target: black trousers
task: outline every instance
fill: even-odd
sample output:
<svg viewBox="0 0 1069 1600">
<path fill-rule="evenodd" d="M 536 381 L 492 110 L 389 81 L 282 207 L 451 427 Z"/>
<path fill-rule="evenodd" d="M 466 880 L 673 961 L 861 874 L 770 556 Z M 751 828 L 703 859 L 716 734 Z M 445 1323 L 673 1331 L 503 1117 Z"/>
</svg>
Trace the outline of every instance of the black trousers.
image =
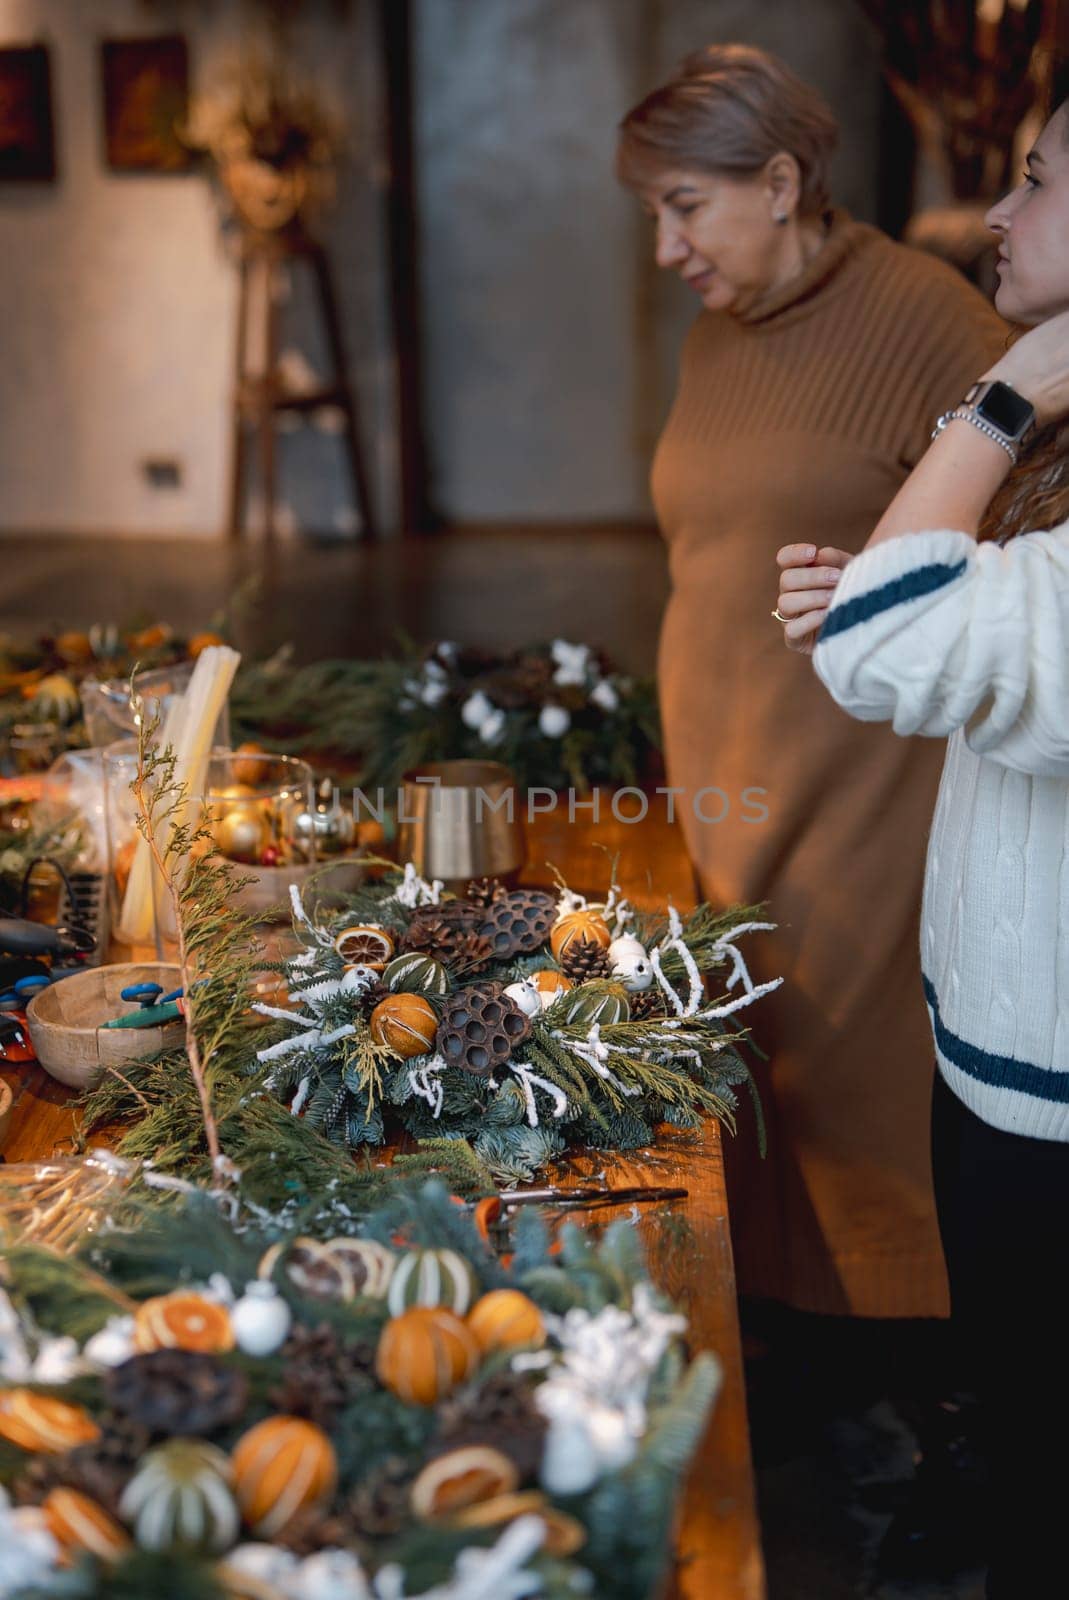
<svg viewBox="0 0 1069 1600">
<path fill-rule="evenodd" d="M 981 1398 L 992 1483 L 991 1506 L 977 1510 L 986 1516 L 991 1539 L 987 1600 L 1067 1600 L 1069 1589 L 1069 1144 L 1024 1137 L 989 1127 L 959 1101 L 937 1071 L 933 1096 L 932 1157 L 937 1211 L 950 1284 L 952 1312 L 963 1372 Z"/>
</svg>

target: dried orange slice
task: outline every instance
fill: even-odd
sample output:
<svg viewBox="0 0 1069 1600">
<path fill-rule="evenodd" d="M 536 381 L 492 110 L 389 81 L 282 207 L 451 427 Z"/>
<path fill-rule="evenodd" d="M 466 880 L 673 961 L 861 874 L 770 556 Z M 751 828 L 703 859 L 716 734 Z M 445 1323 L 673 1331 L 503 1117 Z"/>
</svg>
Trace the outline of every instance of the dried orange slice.
<svg viewBox="0 0 1069 1600">
<path fill-rule="evenodd" d="M 63 1453 L 81 1445 L 95 1442 L 101 1432 L 88 1412 L 81 1407 L 24 1389 L 11 1389 L 0 1393 L 0 1436 L 26 1450 L 42 1453 Z"/>
<path fill-rule="evenodd" d="M 489 1445 L 471 1445 L 451 1451 L 427 1464 L 415 1479 L 410 1492 L 410 1507 L 419 1518 L 429 1520 L 452 1515 L 458 1511 L 514 1492 L 518 1484 L 517 1469 L 510 1459 Z"/>
<path fill-rule="evenodd" d="M 529 1514 L 543 1515 L 547 1504 L 545 1495 L 536 1489 L 519 1492 L 508 1492 L 459 1509 L 452 1518 L 455 1525 L 467 1528 L 494 1527 L 514 1520 L 522 1515 Z"/>
<path fill-rule="evenodd" d="M 548 1529 L 543 1551 L 547 1554 L 560 1560 L 572 1555 L 584 1545 L 587 1537 L 586 1530 L 579 1520 L 548 1504 L 538 1513 Z"/>
<path fill-rule="evenodd" d="M 59 1544 L 70 1553 L 88 1552 L 104 1561 L 115 1561 L 130 1547 L 130 1540 L 124 1530 L 102 1506 L 80 1491 L 61 1486 L 54 1489 L 46 1496 L 42 1506 L 49 1529 Z"/>
<path fill-rule="evenodd" d="M 235 1339 L 229 1313 L 225 1307 L 192 1291 L 177 1291 L 143 1302 L 136 1312 L 134 1322 L 134 1345 L 140 1353 L 166 1348 L 174 1348 L 203 1353 L 226 1351 L 234 1347 Z"/>
<path fill-rule="evenodd" d="M 322 1241 L 303 1236 L 296 1239 L 286 1257 L 286 1272 L 293 1283 L 307 1294 L 323 1299 L 349 1301 L 355 1297 L 356 1285 L 351 1264 L 343 1252 L 336 1252 Z"/>
<path fill-rule="evenodd" d="M 365 965 L 377 971 L 383 971 L 394 952 L 394 940 L 386 930 L 376 925 L 361 925 L 345 927 L 335 936 L 334 947 L 346 965 Z"/>
</svg>

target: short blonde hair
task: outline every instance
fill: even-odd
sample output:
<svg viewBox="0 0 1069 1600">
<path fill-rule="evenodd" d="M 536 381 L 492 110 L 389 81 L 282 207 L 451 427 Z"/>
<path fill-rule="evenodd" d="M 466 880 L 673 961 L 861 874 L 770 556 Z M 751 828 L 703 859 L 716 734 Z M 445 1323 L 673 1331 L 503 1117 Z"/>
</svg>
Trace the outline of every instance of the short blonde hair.
<svg viewBox="0 0 1069 1600">
<path fill-rule="evenodd" d="M 813 215 L 828 207 L 827 168 L 838 139 L 838 125 L 823 97 L 775 56 L 746 44 L 710 45 L 683 61 L 672 78 L 636 105 L 621 121 L 616 173 L 625 184 L 636 185 L 648 179 L 653 170 L 669 168 L 742 176 L 757 174 L 781 150 L 795 157 L 801 173 L 800 214 Z"/>
</svg>

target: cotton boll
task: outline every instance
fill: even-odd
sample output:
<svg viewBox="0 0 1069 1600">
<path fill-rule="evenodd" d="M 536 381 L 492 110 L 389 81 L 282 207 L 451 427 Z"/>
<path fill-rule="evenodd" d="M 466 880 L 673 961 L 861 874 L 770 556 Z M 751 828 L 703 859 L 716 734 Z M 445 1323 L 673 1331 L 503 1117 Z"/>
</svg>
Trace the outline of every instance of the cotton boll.
<svg viewBox="0 0 1069 1600">
<path fill-rule="evenodd" d="M 543 707 L 539 716 L 539 729 L 546 738 L 560 738 L 567 732 L 571 724 L 571 718 L 569 712 L 563 707 L 551 704 Z"/>
<path fill-rule="evenodd" d="M 477 691 L 464 702 L 460 713 L 463 724 L 473 730 L 479 730 L 486 720 L 494 710 L 492 703 L 482 691 Z"/>
<path fill-rule="evenodd" d="M 506 723 L 506 715 L 503 709 L 493 709 L 479 727 L 479 735 L 482 742 L 491 745 L 496 744 L 504 734 Z"/>
<path fill-rule="evenodd" d="M 597 1481 L 601 1471 L 598 1452 L 584 1420 L 579 1416 L 558 1414 L 551 1419 L 545 1440 L 540 1475 L 541 1486 L 550 1494 L 565 1496 L 587 1492 Z"/>
<path fill-rule="evenodd" d="M 42 1340 L 32 1370 L 32 1378 L 35 1383 L 64 1385 L 84 1371 L 84 1365 L 76 1340 L 68 1336 Z"/>
<path fill-rule="evenodd" d="M 608 947 L 608 955 L 613 976 L 621 980 L 628 991 L 635 993 L 648 989 L 653 981 L 653 970 L 645 946 L 634 935 L 624 934 L 613 940 Z"/>
<path fill-rule="evenodd" d="M 597 705 L 603 710 L 611 713 L 619 707 L 620 700 L 616 689 L 608 679 L 603 679 L 592 690 L 589 697 L 591 702 Z"/>
<path fill-rule="evenodd" d="M 89 1339 L 83 1349 L 83 1357 L 96 1367 L 117 1367 L 135 1354 L 132 1316 L 111 1317 L 104 1327 Z"/>
<path fill-rule="evenodd" d="M 247 1283 L 244 1294 L 231 1311 L 231 1321 L 237 1343 L 243 1352 L 254 1357 L 263 1357 L 273 1353 L 284 1343 L 292 1324 L 292 1314 L 288 1305 L 281 1297 L 272 1283 L 260 1281 Z"/>
<path fill-rule="evenodd" d="M 367 1583 L 363 1568 L 357 1558 L 347 1551 L 340 1549 L 327 1549 L 316 1553 L 303 1561 L 298 1574 L 288 1582 L 286 1592 L 294 1600 L 372 1600 L 372 1592 Z"/>
<path fill-rule="evenodd" d="M 539 1016 L 543 1008 L 542 996 L 536 986 L 530 980 L 525 979 L 506 986 L 504 993 L 528 1016 L 533 1017 Z"/>
<path fill-rule="evenodd" d="M 268 1543 L 250 1542 L 239 1546 L 226 1555 L 225 1566 L 243 1575 L 285 1588 L 287 1594 L 289 1580 L 295 1576 L 300 1568 L 298 1558 L 289 1551 Z"/>
<path fill-rule="evenodd" d="M 609 1407 L 598 1406 L 591 1409 L 586 1419 L 588 1433 L 603 1473 L 621 1470 L 633 1460 L 637 1450 L 637 1442 L 629 1429 L 624 1413 Z"/>
</svg>

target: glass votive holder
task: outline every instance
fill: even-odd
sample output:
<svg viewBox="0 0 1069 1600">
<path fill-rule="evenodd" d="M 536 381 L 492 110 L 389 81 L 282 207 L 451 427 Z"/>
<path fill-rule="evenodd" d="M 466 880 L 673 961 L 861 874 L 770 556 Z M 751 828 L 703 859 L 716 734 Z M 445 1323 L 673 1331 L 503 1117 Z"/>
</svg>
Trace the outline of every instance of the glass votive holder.
<svg viewBox="0 0 1069 1600">
<path fill-rule="evenodd" d="M 90 676 L 82 682 L 80 693 L 87 736 L 90 745 L 104 747 L 116 741 L 136 734 L 140 723 L 157 719 L 162 726 L 173 698 L 186 692 L 196 664 L 191 659 L 137 674 L 136 682 L 136 700 L 132 701 L 129 678 L 118 678 L 102 681 Z M 229 707 L 224 703 L 212 739 L 213 746 L 223 749 L 230 747 Z"/>
<path fill-rule="evenodd" d="M 216 751 L 209 760 L 204 797 L 204 816 L 219 854 L 240 866 L 263 869 L 288 868 L 315 862 L 315 834 L 304 825 L 313 806 L 314 779 L 308 763 L 293 757 L 250 752 Z"/>
<path fill-rule="evenodd" d="M 7 764 L 14 775 L 23 775 L 47 771 L 65 747 L 66 739 L 58 723 L 51 721 L 13 723 L 7 741 Z"/>
</svg>

